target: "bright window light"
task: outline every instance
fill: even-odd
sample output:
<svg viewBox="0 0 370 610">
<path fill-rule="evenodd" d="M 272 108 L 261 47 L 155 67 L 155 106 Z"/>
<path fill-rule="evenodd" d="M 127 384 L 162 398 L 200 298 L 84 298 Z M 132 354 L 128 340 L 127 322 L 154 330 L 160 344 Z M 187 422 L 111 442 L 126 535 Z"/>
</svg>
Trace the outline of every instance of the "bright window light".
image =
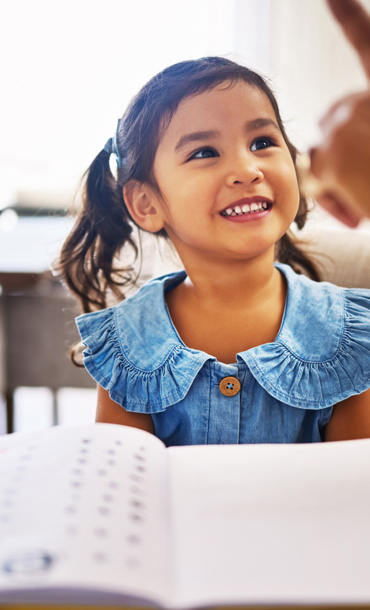
<svg viewBox="0 0 370 610">
<path fill-rule="evenodd" d="M 70 200 L 80 176 L 114 131 L 117 122 L 132 97 L 147 80 L 162 69 L 175 62 L 207 55 L 211 40 L 209 14 L 213 15 L 215 6 L 221 11 L 226 0 L 188 0 L 181 2 L 170 0 L 129 0 L 18 0 L 2 3 L 2 16 L 0 22 L 0 54 L 6 61 L 1 62 L 0 79 L 6 85 L 0 118 L 0 166 L 6 164 L 6 180 L 1 180 L 4 187 L 0 193 L 0 206 L 5 207 L 14 203 L 13 199 L 27 203 L 30 197 L 39 204 L 59 203 Z M 216 46 L 219 52 L 228 52 L 232 29 L 233 1 L 229 5 L 230 24 L 226 24 Z"/>
</svg>

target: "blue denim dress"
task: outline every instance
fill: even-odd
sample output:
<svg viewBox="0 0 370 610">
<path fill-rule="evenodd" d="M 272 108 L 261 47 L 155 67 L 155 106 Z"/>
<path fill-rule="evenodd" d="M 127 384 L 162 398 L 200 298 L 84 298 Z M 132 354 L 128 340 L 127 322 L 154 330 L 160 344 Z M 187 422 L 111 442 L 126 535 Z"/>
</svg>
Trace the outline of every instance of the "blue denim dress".
<svg viewBox="0 0 370 610">
<path fill-rule="evenodd" d="M 334 405 L 354 394 L 362 393 L 370 387 L 370 290 L 340 288 L 325 282 L 317 283 L 293 271 L 289 266 L 275 263 L 287 281 L 287 296 L 283 321 L 275 341 L 238 353 L 236 363 L 226 365 L 204 352 L 188 348 L 181 340 L 172 322 L 165 302 L 164 293 L 185 280 L 185 272 L 174 273 L 148 282 L 133 296 L 114 307 L 77 317 L 77 325 L 84 344 L 84 364 L 90 374 L 110 395 L 113 400 L 129 411 L 151 414 L 156 435 L 167 445 L 258 443 L 286 443 L 319 442 L 323 437 L 323 431 L 331 416 Z M 231 395 L 225 395 L 225 385 L 231 389 Z"/>
</svg>

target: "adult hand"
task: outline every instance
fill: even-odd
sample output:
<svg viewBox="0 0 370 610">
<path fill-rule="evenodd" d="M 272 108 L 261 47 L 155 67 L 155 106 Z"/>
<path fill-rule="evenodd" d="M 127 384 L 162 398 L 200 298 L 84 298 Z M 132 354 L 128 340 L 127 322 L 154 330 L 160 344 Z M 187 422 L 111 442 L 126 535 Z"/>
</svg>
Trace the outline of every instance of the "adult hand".
<svg viewBox="0 0 370 610">
<path fill-rule="evenodd" d="M 320 181 L 320 192 L 315 199 L 335 217 L 354 228 L 364 216 L 370 217 L 370 90 L 344 97 L 335 103 L 320 121 L 322 136 L 322 143 L 311 151 L 311 171 Z M 370 17 L 357 0 L 326 0 L 333 14 L 340 24 L 344 33 L 357 52 L 366 74 L 370 81 Z"/>
</svg>

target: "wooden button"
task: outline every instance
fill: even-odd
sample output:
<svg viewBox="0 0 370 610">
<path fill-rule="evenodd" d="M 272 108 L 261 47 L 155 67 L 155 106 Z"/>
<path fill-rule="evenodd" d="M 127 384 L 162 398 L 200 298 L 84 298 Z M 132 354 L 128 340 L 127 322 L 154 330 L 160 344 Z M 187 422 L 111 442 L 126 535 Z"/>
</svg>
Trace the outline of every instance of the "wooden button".
<svg viewBox="0 0 370 610">
<path fill-rule="evenodd" d="M 236 377 L 230 376 L 224 378 L 220 381 L 219 388 L 221 393 L 226 396 L 235 396 L 240 390 L 241 385 L 239 381 Z"/>
</svg>

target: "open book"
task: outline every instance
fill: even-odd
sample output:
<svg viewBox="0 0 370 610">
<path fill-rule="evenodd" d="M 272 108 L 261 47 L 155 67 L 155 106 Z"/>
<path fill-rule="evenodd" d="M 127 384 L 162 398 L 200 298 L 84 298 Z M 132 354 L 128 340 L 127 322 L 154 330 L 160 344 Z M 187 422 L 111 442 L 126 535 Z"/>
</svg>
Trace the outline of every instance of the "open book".
<svg viewBox="0 0 370 610">
<path fill-rule="evenodd" d="M 165 447 L 157 438 L 143 431 L 111 424 L 97 424 L 92 426 L 56 427 L 46 432 L 8 435 L 0 438 L 0 599 L 2 603 L 66 603 L 158 606 L 177 609 L 214 605 L 325 604 L 370 604 L 370 440 L 304 445 L 264 445 Z"/>
</svg>

